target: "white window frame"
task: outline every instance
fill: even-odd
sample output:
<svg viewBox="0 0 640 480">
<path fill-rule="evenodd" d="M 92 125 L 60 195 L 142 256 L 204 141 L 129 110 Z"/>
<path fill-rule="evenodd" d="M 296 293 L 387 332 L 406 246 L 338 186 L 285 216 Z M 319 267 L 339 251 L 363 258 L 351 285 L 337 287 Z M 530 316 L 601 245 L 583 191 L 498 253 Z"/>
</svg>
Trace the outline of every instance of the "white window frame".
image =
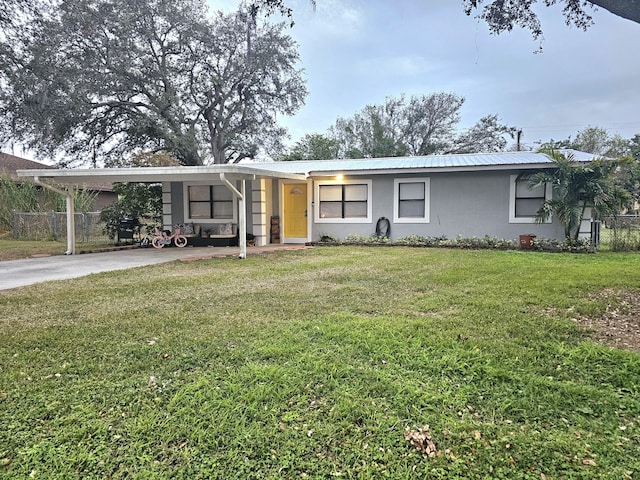
<svg viewBox="0 0 640 480">
<path fill-rule="evenodd" d="M 426 177 L 414 178 L 407 177 L 403 178 L 398 178 L 394 179 L 394 202 L 393 219 L 394 223 L 420 224 L 421 223 L 430 223 L 430 178 Z M 400 185 L 404 183 L 424 183 L 425 194 L 424 203 L 424 211 L 422 217 L 400 217 Z"/>
<path fill-rule="evenodd" d="M 321 180 L 315 182 L 314 194 L 315 198 L 314 205 L 314 219 L 315 223 L 335 224 L 353 224 L 358 223 L 363 224 L 368 223 L 372 223 L 372 180 L 368 179 L 355 179 L 351 180 Z M 320 218 L 320 187 L 326 185 L 352 185 L 350 184 L 367 185 L 367 217 L 334 218 Z"/>
<path fill-rule="evenodd" d="M 520 224 L 532 224 L 536 223 L 536 216 L 526 217 L 521 216 L 516 218 L 516 183 L 520 175 L 510 175 L 510 186 L 509 209 L 509 223 Z M 552 185 L 548 182 L 545 186 L 545 200 L 548 200 L 552 198 Z M 550 217 L 542 223 L 552 223 L 552 218 Z"/>
<path fill-rule="evenodd" d="M 184 222 L 190 222 L 202 224 L 229 223 L 238 223 L 238 203 L 234 195 L 232 195 L 232 218 L 223 219 L 217 218 L 190 218 L 189 199 L 189 187 L 194 186 L 221 186 L 228 189 L 227 185 L 221 182 L 213 182 L 209 181 L 207 182 L 195 182 L 183 183 L 183 195 L 184 217 Z"/>
</svg>

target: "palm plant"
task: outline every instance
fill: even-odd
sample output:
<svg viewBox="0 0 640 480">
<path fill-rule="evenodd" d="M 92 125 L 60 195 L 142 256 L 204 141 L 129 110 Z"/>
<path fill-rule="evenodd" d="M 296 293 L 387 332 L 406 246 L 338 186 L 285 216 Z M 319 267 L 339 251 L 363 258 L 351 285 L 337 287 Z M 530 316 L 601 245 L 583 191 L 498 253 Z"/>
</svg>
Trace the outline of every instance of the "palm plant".
<svg viewBox="0 0 640 480">
<path fill-rule="evenodd" d="M 565 236 L 568 240 L 577 241 L 583 219 L 588 208 L 592 208 L 595 212 L 598 219 L 606 215 L 617 214 L 628 199 L 629 193 L 614 184 L 614 176 L 617 166 L 617 162 L 608 160 L 597 160 L 584 164 L 577 164 L 572 153 L 565 156 L 562 152 L 552 151 L 545 152 L 552 158 L 555 168 L 551 170 L 542 170 L 526 176 L 531 188 L 539 187 L 551 183 L 553 193 L 552 198 L 545 201 L 537 213 L 536 221 L 541 223 L 547 221 L 553 214 L 563 224 Z"/>
</svg>

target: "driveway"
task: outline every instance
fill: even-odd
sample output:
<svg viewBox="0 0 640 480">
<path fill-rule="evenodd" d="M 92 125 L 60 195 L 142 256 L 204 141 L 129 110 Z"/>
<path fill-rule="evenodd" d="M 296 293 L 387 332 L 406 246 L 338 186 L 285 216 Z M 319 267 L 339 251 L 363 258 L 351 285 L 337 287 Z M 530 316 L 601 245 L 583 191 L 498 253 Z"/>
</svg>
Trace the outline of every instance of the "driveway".
<svg viewBox="0 0 640 480">
<path fill-rule="evenodd" d="M 100 253 L 83 254 L 66 256 L 62 255 L 0 262 L 0 291 L 47 281 L 75 278 L 101 272 L 119 270 L 180 260 L 186 261 L 209 258 L 238 256 L 240 251 L 238 247 L 185 247 L 187 248 L 139 249 L 132 249 Z M 270 245 L 265 247 L 252 247 L 248 249 L 248 255 L 263 253 L 275 250 L 309 248 L 304 246 L 280 245 Z"/>
</svg>

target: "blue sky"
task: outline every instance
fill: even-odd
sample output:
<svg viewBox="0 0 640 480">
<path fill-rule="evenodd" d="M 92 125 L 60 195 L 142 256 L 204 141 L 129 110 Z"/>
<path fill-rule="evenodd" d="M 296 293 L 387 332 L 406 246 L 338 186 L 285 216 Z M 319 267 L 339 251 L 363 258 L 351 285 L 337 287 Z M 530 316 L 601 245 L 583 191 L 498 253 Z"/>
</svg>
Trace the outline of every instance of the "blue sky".
<svg viewBox="0 0 640 480">
<path fill-rule="evenodd" d="M 524 144 L 534 146 L 538 140 L 563 139 L 588 126 L 599 126 L 628 138 L 640 132 L 640 65 L 636 60 L 640 47 L 640 25 L 620 18 L 600 9 L 592 14 L 596 23 L 585 32 L 566 26 L 559 7 L 541 7 L 537 9 L 543 24 L 542 53 L 534 53 L 540 45 L 528 31 L 518 30 L 498 36 L 489 34 L 486 24 L 464 14 L 461 0 L 317 0 L 315 11 L 308 0 L 288 0 L 287 4 L 293 7 L 295 24 L 289 33 L 297 41 L 310 92 L 305 105 L 295 117 L 279 119 L 290 130 L 292 143 L 306 133 L 324 133 L 339 116 L 348 117 L 368 104 L 382 103 L 387 96 L 435 93 L 439 91 L 453 92 L 466 98 L 460 127 L 469 127 L 484 115 L 497 113 L 503 122 L 524 129 Z M 234 9 L 239 2 L 231 0 L 209 0 L 213 9 Z"/>
</svg>

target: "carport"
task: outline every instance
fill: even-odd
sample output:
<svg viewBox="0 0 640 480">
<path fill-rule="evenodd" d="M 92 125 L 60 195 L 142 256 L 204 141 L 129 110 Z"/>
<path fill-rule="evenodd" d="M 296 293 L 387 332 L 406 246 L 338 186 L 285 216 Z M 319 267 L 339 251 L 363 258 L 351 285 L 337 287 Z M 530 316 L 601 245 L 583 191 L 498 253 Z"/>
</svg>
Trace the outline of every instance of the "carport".
<svg viewBox="0 0 640 480">
<path fill-rule="evenodd" d="M 99 182 L 104 183 L 152 183 L 198 181 L 218 181 L 227 186 L 238 203 L 238 225 L 240 253 L 238 258 L 246 258 L 247 246 L 246 238 L 247 230 L 246 204 L 247 200 L 246 182 L 258 179 L 278 179 L 306 181 L 306 175 L 284 171 L 278 171 L 267 168 L 261 168 L 259 164 L 225 164 L 219 165 L 184 167 L 160 167 L 85 169 L 51 169 L 17 170 L 18 177 L 31 177 L 35 183 L 66 196 L 67 212 L 67 246 L 66 255 L 76 254 L 76 247 L 74 217 L 74 193 L 75 189 L 87 184 Z M 239 182 L 239 189 L 232 183 Z"/>
</svg>

